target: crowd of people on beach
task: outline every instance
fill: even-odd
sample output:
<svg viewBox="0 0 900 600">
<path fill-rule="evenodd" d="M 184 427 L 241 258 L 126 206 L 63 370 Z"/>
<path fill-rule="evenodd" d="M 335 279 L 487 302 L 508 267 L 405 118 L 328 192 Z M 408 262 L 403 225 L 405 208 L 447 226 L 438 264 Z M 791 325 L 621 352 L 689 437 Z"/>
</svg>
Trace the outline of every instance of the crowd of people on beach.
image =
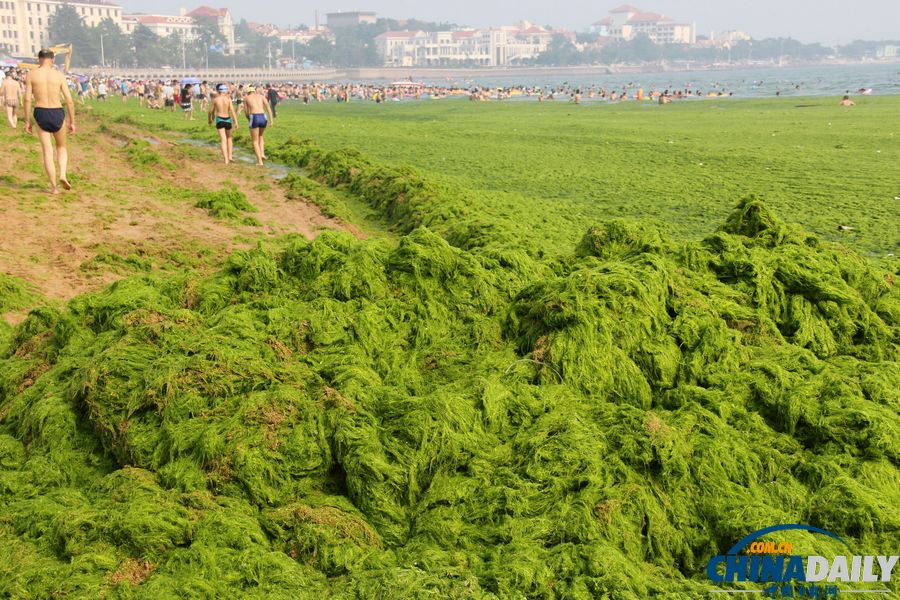
<svg viewBox="0 0 900 600">
<path fill-rule="evenodd" d="M 280 102 L 297 101 L 307 105 L 330 101 L 341 103 L 356 101 L 380 103 L 430 99 L 465 98 L 475 101 L 500 101 L 512 99 L 533 99 L 540 102 L 566 100 L 577 104 L 585 100 L 615 103 L 629 100 L 654 101 L 664 104 L 670 101 L 691 98 L 720 98 L 733 96 L 734 92 L 719 88 L 703 91 L 688 86 L 682 89 L 650 89 L 645 92 L 644 87 L 633 82 L 617 87 L 594 85 L 585 87 L 567 84 L 552 86 L 527 86 L 521 85 L 492 87 L 469 84 L 427 84 L 410 80 L 390 83 L 271 83 L 265 85 L 265 94 L 273 109 Z M 82 105 L 91 100 L 103 102 L 118 98 L 123 102 L 133 101 L 143 108 L 175 112 L 181 107 L 187 120 L 194 119 L 194 109 L 205 111 L 221 83 L 196 80 L 145 80 L 111 77 L 69 75 L 68 87 Z M 249 87 L 260 87 L 234 82 L 224 82 L 233 101 L 239 108 Z M 25 71 L 12 70 L 12 77 L 24 84 Z"/>
<path fill-rule="evenodd" d="M 490 87 L 467 84 L 427 84 L 410 80 L 390 83 L 269 83 L 257 85 L 234 82 L 210 82 L 198 79 L 146 80 L 99 76 L 65 75 L 54 66 L 52 50 L 42 50 L 39 54 L 39 67 L 32 70 L 7 69 L 0 86 L 0 93 L 10 127 L 17 128 L 20 108 L 24 108 L 26 133 L 32 132 L 32 117 L 38 128 L 44 166 L 54 194 L 58 192 L 58 182 L 67 190 L 71 187 L 67 179 L 66 131 L 75 133 L 75 97 L 82 106 L 89 101 L 135 103 L 141 108 L 182 114 L 184 120 L 195 120 L 195 110 L 205 114 L 208 123 L 219 131 L 222 156 L 226 165 L 234 160 L 233 136 L 240 126 L 239 113 L 244 112 L 258 165 L 266 161 L 264 133 L 276 122 L 278 105 L 289 100 L 307 105 L 329 101 L 344 103 L 360 101 L 377 103 L 457 97 L 468 98 L 473 101 L 503 101 L 515 98 L 533 99 L 539 102 L 566 101 L 577 104 L 585 101 L 616 103 L 631 101 L 665 104 L 684 99 L 733 97 L 734 93 L 715 83 L 707 92 L 688 84 L 679 89 L 645 89 L 640 83 L 632 82 L 618 86 L 564 84 L 552 86 L 520 86 Z M 840 102 L 840 106 L 855 106 L 848 90 Z M 59 166 L 59 180 L 54 165 L 54 145 Z M 872 94 L 871 89 L 861 88 L 857 93 L 864 95 Z M 68 130 L 65 126 L 68 113 Z"/>
</svg>

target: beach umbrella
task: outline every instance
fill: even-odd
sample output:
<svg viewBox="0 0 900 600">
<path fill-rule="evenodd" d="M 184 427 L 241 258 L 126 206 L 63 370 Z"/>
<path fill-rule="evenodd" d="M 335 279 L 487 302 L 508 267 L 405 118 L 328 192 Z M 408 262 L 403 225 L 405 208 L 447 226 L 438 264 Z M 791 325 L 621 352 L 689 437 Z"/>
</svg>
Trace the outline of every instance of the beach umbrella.
<svg viewBox="0 0 900 600">
<path fill-rule="evenodd" d="M 193 84 L 197 84 L 201 83 L 201 79 L 194 77 L 188 77 L 180 80 L 181 85 Z"/>
</svg>

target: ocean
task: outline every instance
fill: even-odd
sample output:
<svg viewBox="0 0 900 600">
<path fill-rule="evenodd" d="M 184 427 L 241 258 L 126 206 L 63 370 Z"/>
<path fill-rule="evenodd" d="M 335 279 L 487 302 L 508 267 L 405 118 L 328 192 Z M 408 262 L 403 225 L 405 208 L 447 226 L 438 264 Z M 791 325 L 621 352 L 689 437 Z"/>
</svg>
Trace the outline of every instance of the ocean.
<svg viewBox="0 0 900 600">
<path fill-rule="evenodd" d="M 674 71 L 651 73 L 621 73 L 586 75 L 535 75 L 452 78 L 421 78 L 425 83 L 451 85 L 468 88 L 477 86 L 490 88 L 519 86 L 548 88 L 564 85 L 586 89 L 590 86 L 621 90 L 624 85 L 630 88 L 644 87 L 645 91 L 680 90 L 689 89 L 706 93 L 712 91 L 732 92 L 735 97 L 770 97 L 779 93 L 784 96 L 825 96 L 849 94 L 854 95 L 861 89 L 870 89 L 874 95 L 900 94 L 900 62 L 872 64 L 828 65 L 795 67 L 759 67 L 730 70 Z"/>
</svg>

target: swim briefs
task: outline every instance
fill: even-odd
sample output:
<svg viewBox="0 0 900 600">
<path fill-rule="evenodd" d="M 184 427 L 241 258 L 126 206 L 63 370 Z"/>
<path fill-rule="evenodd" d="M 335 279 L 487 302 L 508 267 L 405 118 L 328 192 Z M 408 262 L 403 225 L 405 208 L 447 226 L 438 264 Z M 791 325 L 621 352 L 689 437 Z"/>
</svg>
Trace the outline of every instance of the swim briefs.
<svg viewBox="0 0 900 600">
<path fill-rule="evenodd" d="M 250 129 L 265 129 L 268 123 L 266 115 L 263 113 L 255 113 L 251 115 L 250 122 Z"/>
<path fill-rule="evenodd" d="M 230 117 L 224 118 L 216 116 L 215 121 L 216 128 L 219 129 L 231 130 L 233 125 Z"/>
<path fill-rule="evenodd" d="M 50 133 L 57 133 L 62 127 L 65 120 L 65 112 L 63 108 L 35 108 L 33 112 L 34 118 L 41 130 Z"/>
</svg>

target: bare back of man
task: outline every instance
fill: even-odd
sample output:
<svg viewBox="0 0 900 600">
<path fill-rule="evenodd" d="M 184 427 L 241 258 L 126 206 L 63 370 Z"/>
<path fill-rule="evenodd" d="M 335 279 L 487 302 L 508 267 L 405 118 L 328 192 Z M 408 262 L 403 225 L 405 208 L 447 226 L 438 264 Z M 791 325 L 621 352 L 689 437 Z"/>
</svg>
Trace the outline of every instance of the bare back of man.
<svg viewBox="0 0 900 600">
<path fill-rule="evenodd" d="M 58 190 L 53 146 L 55 142 L 59 168 L 59 181 L 65 189 L 72 189 L 66 177 L 68 160 L 65 126 L 66 114 L 61 104 L 64 97 L 69 117 L 68 131 L 74 134 L 75 130 L 74 104 L 70 92 L 63 74 L 53 68 L 53 52 L 42 50 L 39 54 L 40 67 L 29 72 L 26 78 L 25 106 L 26 120 L 26 131 L 31 134 L 32 124 L 30 115 L 32 96 L 34 100 L 34 119 L 38 126 L 38 135 L 41 145 L 44 168 L 49 180 L 51 194 L 57 194 Z"/>
<path fill-rule="evenodd" d="M 0 85 L 0 99 L 5 107 L 8 121 L 11 128 L 16 129 L 18 117 L 17 113 L 21 95 L 21 88 L 19 82 L 12 77 L 12 72 L 9 70 Z"/>
<path fill-rule="evenodd" d="M 208 116 L 208 123 L 212 125 L 215 120 L 215 125 L 220 137 L 221 151 L 226 165 L 233 161 L 233 131 L 238 129 L 238 119 L 228 89 L 228 85 L 220 84 L 217 88 L 217 94 L 213 99 Z"/>
<path fill-rule="evenodd" d="M 255 88 L 250 87 L 249 92 L 244 98 L 244 109 L 249 121 L 252 142 L 257 159 L 257 165 L 263 165 L 266 158 L 265 151 L 264 135 L 266 127 L 274 125 L 274 121 L 269 103 L 265 97 L 256 92 Z"/>
</svg>

